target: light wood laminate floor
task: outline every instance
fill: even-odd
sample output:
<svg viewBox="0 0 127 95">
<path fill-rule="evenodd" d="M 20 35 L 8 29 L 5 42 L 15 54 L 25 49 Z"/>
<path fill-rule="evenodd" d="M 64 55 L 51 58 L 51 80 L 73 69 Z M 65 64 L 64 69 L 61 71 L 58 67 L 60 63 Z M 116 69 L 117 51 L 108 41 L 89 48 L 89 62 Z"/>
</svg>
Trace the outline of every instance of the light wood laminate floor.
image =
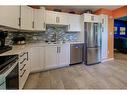
<svg viewBox="0 0 127 95">
<path fill-rule="evenodd" d="M 24 89 L 127 89 L 127 54 L 122 54 L 117 52 L 116 54 L 115 52 L 115 60 L 113 61 L 105 62 L 100 64 L 89 66 L 83 65 L 85 64 L 80 64 L 67 67 L 53 70 L 49 71 L 42 72 L 33 74 L 30 75 L 25 85 Z"/>
</svg>

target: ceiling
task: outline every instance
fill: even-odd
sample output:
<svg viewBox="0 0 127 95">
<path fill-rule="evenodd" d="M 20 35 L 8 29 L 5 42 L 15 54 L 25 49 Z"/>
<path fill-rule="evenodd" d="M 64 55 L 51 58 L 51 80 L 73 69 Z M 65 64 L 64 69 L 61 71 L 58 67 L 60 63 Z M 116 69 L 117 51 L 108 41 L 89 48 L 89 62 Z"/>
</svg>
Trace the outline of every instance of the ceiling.
<svg viewBox="0 0 127 95">
<path fill-rule="evenodd" d="M 57 9 L 70 10 L 74 10 L 82 12 L 85 10 L 89 9 L 93 11 L 95 11 L 101 8 L 104 8 L 112 10 L 116 9 L 122 6 L 108 6 L 110 5 L 106 6 L 107 5 L 99 6 L 101 5 L 95 6 L 78 6 L 74 5 L 76 6 L 45 6 L 47 10 L 48 8 L 49 10 L 52 9 Z"/>
</svg>

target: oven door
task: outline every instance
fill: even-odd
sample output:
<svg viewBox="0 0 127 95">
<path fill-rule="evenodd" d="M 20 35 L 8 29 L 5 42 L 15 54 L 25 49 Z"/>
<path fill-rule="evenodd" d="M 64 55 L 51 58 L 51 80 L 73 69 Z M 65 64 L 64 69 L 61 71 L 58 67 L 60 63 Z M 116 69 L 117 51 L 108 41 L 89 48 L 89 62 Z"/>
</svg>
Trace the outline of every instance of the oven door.
<svg viewBox="0 0 127 95">
<path fill-rule="evenodd" d="M 19 89 L 19 74 L 18 67 L 18 63 L 17 63 L 13 65 L 13 69 L 9 72 L 5 79 L 6 81 L 6 89 Z"/>
</svg>

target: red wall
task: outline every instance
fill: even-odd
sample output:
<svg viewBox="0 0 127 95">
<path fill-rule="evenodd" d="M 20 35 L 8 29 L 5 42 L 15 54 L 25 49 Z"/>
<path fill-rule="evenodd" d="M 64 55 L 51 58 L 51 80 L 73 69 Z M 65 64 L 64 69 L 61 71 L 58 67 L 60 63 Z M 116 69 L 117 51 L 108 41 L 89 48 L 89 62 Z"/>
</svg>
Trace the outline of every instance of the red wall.
<svg viewBox="0 0 127 95">
<path fill-rule="evenodd" d="M 106 9 L 102 8 L 98 10 L 94 13 L 97 14 L 105 14 L 111 16 L 113 15 L 111 10 Z"/>
<path fill-rule="evenodd" d="M 120 17 L 127 16 L 127 6 L 122 6 L 124 7 L 121 7 L 112 11 L 114 19 L 115 18 L 119 18 Z"/>
</svg>

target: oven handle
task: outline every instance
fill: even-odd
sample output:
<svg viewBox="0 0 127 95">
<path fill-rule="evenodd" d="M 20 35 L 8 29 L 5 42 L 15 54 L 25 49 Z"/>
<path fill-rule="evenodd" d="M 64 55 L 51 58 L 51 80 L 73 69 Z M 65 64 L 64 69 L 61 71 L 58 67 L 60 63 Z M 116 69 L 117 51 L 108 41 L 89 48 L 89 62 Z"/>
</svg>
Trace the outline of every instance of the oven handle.
<svg viewBox="0 0 127 95">
<path fill-rule="evenodd" d="M 14 62 L 16 63 L 13 63 L 9 69 L 4 70 L 1 74 L 4 78 L 5 77 L 17 66 L 19 62 Z"/>
<path fill-rule="evenodd" d="M 1 86 L 6 82 L 4 82 L 0 84 L 0 86 Z"/>
<path fill-rule="evenodd" d="M 22 68 L 19 70 L 22 71 L 26 65 L 25 63 Z"/>
<path fill-rule="evenodd" d="M 22 75 L 19 76 L 22 77 L 23 77 L 24 73 L 25 75 L 26 70 L 24 70 L 22 74 Z"/>
</svg>

